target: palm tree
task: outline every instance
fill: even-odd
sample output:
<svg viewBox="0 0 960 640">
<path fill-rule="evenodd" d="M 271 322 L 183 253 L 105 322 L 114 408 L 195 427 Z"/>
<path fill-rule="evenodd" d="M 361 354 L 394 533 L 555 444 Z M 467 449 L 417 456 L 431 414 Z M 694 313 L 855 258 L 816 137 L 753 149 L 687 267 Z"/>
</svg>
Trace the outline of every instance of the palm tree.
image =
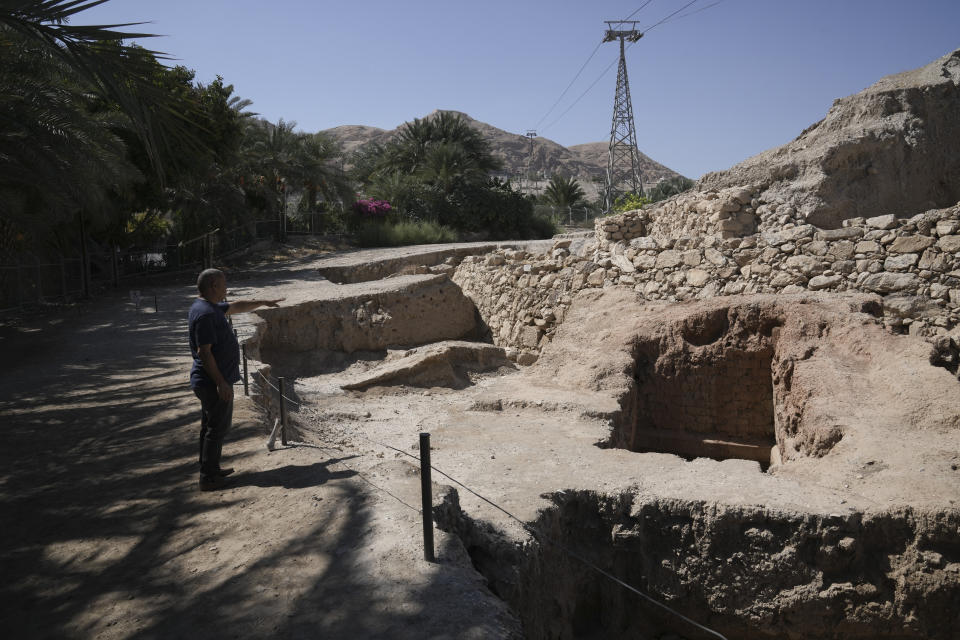
<svg viewBox="0 0 960 640">
<path fill-rule="evenodd" d="M 119 207 L 116 195 L 130 192 L 132 183 L 146 180 L 146 172 L 162 187 L 169 177 L 169 168 L 180 159 L 205 152 L 193 125 L 199 106 L 190 92 L 171 92 L 156 79 L 168 70 L 157 61 L 165 55 L 122 42 L 128 38 L 148 38 L 150 34 L 118 31 L 133 24 L 102 26 L 74 26 L 69 22 L 80 13 L 107 0 L 0 0 L 0 212 L 16 228 L 42 227 L 84 211 L 104 215 Z"/>
<path fill-rule="evenodd" d="M 62 61 L 16 32 L 0 27 L 0 43 L 4 55 L 0 57 L 0 213 L 20 229 L 38 228 L 72 216 L 80 209 L 102 211 L 110 192 L 123 188 L 143 177 L 126 157 L 126 147 L 115 131 L 129 121 L 117 111 L 98 109 L 93 96 L 76 82 L 70 70 Z"/>
<path fill-rule="evenodd" d="M 454 173 L 469 178 L 485 178 L 490 172 L 500 168 L 501 162 L 490 153 L 488 142 L 459 114 L 441 111 L 429 117 L 408 122 L 402 126 L 396 139 L 389 143 L 384 150 L 380 171 L 386 173 L 397 171 L 412 174 L 424 172 L 427 180 L 434 176 L 451 177 Z"/>
<path fill-rule="evenodd" d="M 137 26 L 142 23 L 130 23 L 115 25 L 71 25 L 70 20 L 87 9 L 103 4 L 108 0 L 0 0 L 0 46 L 6 51 L 18 41 L 57 61 L 75 77 L 77 83 L 117 107 L 126 117 L 142 143 L 158 179 L 162 180 L 165 161 L 178 156 L 184 149 L 201 150 L 188 125 L 195 119 L 197 105 L 184 100 L 184 96 L 173 94 L 155 83 L 156 62 L 168 59 L 164 53 L 124 44 L 124 40 L 152 38 L 154 34 L 119 31 L 118 28 Z"/>
<path fill-rule="evenodd" d="M 586 195 L 576 179 L 572 178 L 567 178 L 558 174 L 554 174 L 551 178 L 544 192 L 543 198 L 547 203 L 562 209 L 580 205 Z"/>
</svg>

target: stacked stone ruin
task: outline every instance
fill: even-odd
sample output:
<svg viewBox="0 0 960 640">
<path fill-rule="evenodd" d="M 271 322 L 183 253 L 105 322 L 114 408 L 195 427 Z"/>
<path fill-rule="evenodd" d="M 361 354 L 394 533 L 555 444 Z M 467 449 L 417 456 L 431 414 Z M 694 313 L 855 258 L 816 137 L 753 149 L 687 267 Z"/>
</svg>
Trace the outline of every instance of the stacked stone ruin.
<svg viewBox="0 0 960 640">
<path fill-rule="evenodd" d="M 571 254 L 572 239 L 558 239 L 549 252 L 537 255 L 517 250 L 500 250 L 485 256 L 466 256 L 451 276 L 477 306 L 494 343 L 507 349 L 509 357 L 521 364 L 532 364 L 563 318 L 577 291 L 588 288 L 629 287 L 646 300 L 686 301 L 724 295 L 818 291 L 874 293 L 884 297 L 884 324 L 892 331 L 930 338 L 947 337 L 955 350 L 960 311 L 960 204 L 903 218 L 891 214 L 846 220 L 840 229 L 822 229 L 806 223 L 788 203 L 763 201 L 757 188 L 746 187 L 682 194 L 664 203 L 596 220 L 594 238 L 581 250 Z"/>
</svg>

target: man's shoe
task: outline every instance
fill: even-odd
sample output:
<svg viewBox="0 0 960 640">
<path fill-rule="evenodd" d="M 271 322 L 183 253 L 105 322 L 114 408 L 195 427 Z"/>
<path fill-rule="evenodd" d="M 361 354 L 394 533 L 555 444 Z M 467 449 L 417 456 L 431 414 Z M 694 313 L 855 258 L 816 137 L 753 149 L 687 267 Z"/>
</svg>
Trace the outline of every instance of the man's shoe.
<svg viewBox="0 0 960 640">
<path fill-rule="evenodd" d="M 228 468 L 224 469 L 220 469 L 218 473 L 219 476 L 224 478 L 234 473 L 234 469 L 232 468 Z"/>
<path fill-rule="evenodd" d="M 213 491 L 221 488 L 227 483 L 223 476 L 217 475 L 219 476 L 202 476 L 199 481 L 199 489 L 202 491 Z"/>
</svg>

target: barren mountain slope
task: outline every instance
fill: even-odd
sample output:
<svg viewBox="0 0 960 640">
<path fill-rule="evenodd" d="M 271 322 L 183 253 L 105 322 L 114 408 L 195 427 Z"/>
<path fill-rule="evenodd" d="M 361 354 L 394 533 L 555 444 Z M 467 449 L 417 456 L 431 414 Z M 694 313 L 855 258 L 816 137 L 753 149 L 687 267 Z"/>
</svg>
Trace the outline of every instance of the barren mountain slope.
<svg viewBox="0 0 960 640">
<path fill-rule="evenodd" d="M 607 142 L 590 143 L 567 148 L 547 138 L 537 137 L 532 142 L 532 170 L 536 173 L 549 176 L 554 173 L 585 178 L 605 175 L 607 161 Z M 494 154 L 503 161 L 502 173 L 508 175 L 520 174 L 525 170 L 531 158 L 531 141 L 523 135 L 511 133 L 472 118 L 466 114 L 457 111 L 490 142 Z M 345 125 L 322 131 L 342 144 L 345 152 L 352 152 L 369 143 L 375 142 L 383 144 L 398 133 L 398 129 L 388 130 L 358 125 Z M 645 183 L 680 175 L 640 153 L 643 178 Z"/>
</svg>

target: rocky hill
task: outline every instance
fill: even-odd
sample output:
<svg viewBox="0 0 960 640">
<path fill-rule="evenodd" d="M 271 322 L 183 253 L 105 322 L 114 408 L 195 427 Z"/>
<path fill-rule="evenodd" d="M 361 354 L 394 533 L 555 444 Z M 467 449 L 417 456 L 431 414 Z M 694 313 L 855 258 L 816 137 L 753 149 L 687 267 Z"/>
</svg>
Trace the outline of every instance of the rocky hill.
<svg viewBox="0 0 960 640">
<path fill-rule="evenodd" d="M 548 176 L 554 173 L 581 178 L 585 182 L 592 177 L 605 175 L 607 160 L 607 142 L 597 142 L 565 147 L 547 138 L 540 137 L 533 139 L 532 168 L 535 173 Z M 503 161 L 503 174 L 510 176 L 522 174 L 530 159 L 530 140 L 522 135 L 508 132 L 472 118 L 466 114 L 458 112 L 489 141 L 494 154 Z M 373 142 L 383 144 L 397 134 L 398 129 L 389 130 L 359 125 L 345 125 L 322 131 L 341 144 L 345 152 L 349 153 Z M 640 153 L 642 177 L 645 183 L 652 183 L 664 178 L 679 176 L 676 172 Z"/>
<path fill-rule="evenodd" d="M 960 200 L 960 82 L 960 49 L 918 69 L 886 77 L 861 92 L 835 101 L 824 119 L 807 128 L 792 142 L 754 156 L 728 170 L 704 175 L 697 187 L 703 191 L 748 185 L 761 187 L 763 201 L 783 203 L 805 221 L 823 227 L 838 227 L 844 219 L 892 213 L 905 218 L 932 208 L 949 206 Z"/>
</svg>

